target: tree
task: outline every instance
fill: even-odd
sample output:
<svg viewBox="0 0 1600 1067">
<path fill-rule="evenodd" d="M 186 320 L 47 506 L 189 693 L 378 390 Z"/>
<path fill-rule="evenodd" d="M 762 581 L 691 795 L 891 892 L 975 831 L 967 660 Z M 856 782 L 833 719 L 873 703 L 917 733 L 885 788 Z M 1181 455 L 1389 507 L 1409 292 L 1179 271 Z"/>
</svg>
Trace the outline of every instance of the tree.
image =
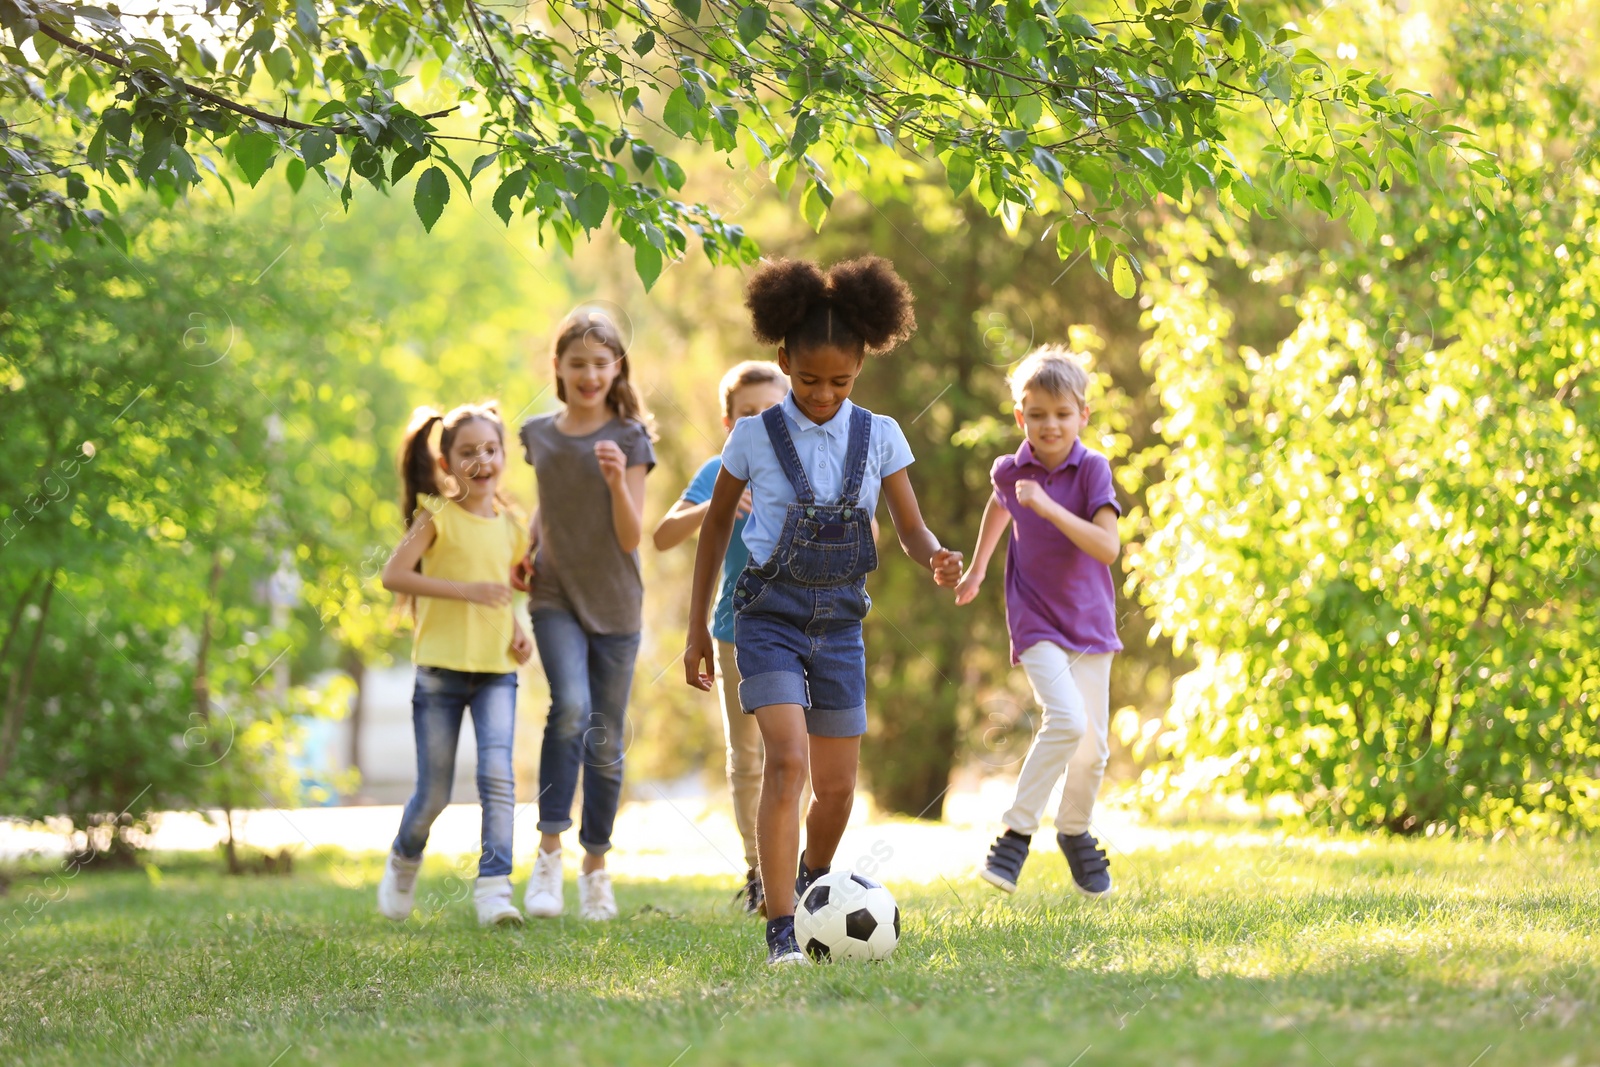
<svg viewBox="0 0 1600 1067">
<path fill-rule="evenodd" d="M 605 0 L 539 5 L 520 23 L 470 0 L 338 3 L 219 0 L 195 11 L 138 13 L 45 0 L 0 0 L 0 97 L 9 103 L 0 171 L 7 193 L 0 229 L 61 234 L 71 244 L 92 230 L 119 244 L 118 187 L 152 188 L 170 203 L 209 174 L 226 186 L 225 170 L 256 184 L 276 162 L 297 189 L 309 174 L 338 187 L 348 208 L 358 176 L 381 191 L 418 171 L 411 198 L 430 229 L 454 194 L 493 171 L 493 209 L 507 222 L 519 211 L 565 247 L 611 220 L 647 285 L 696 238 L 713 262 L 751 263 L 757 250 L 742 230 L 703 206 L 673 199 L 686 177 L 667 149 L 685 137 L 769 168 L 782 190 L 801 184 L 800 211 L 819 226 L 838 187 L 880 180 L 936 155 L 954 191 L 967 191 L 1014 231 L 1025 213 L 1054 218 L 1061 258 L 1083 250 L 1124 296 L 1133 293 L 1138 269 L 1118 213 L 1162 196 L 1210 195 L 1244 213 L 1303 200 L 1329 216 L 1359 209 L 1361 191 L 1462 150 L 1461 132 L 1438 126 L 1431 103 L 1369 72 L 1299 47 L 1295 28 L 1262 25 L 1226 0 L 1113 3 L 1073 12 L 1050 0 L 802 0 L 794 5 L 678 0 L 670 7 Z M 466 167 L 451 158 L 453 144 L 476 154 Z"/>
<path fill-rule="evenodd" d="M 1592 3 L 1440 15 L 1439 81 L 1459 91 L 1467 119 L 1495 145 L 1507 188 L 1486 204 L 1458 174 L 1442 175 L 1447 199 L 1403 182 L 1371 213 L 1350 216 L 1356 241 L 1334 240 L 1314 253 L 1303 273 L 1287 255 L 1249 264 L 1261 275 L 1288 275 L 1299 288 L 1295 331 L 1267 354 L 1231 341 L 1231 316 L 1202 261 L 1250 250 L 1174 221 L 1147 320 L 1154 335 L 1145 355 L 1165 407 L 1147 534 L 1128 562 L 1159 631 L 1192 648 L 1201 667 L 1184 681 L 1156 745 L 1167 760 L 1146 783 L 1157 792 L 1230 785 L 1258 798 L 1285 793 L 1345 824 L 1410 832 L 1526 827 L 1548 832 L 1600 826 L 1600 624 L 1592 607 L 1600 592 L 1600 387 L 1595 380 L 1600 252 L 1592 236 L 1600 213 L 1600 99 L 1577 28 L 1594 24 Z"/>
</svg>

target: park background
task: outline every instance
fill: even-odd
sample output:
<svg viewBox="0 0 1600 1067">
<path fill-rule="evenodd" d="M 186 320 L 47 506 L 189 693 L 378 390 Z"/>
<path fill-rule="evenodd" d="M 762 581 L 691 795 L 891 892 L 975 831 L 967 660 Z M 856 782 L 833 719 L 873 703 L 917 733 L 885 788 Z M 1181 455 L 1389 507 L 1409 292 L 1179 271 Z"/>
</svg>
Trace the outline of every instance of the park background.
<svg viewBox="0 0 1600 1067">
<path fill-rule="evenodd" d="M 981 1026 L 949 1001 L 971 982 L 1111 983 L 1123 1054 L 1321 1059 L 1331 1040 L 1370 1058 L 1471 1055 L 1533 1025 L 1549 1062 L 1591 1051 L 1592 829 L 1599 819 L 1600 451 L 1595 371 L 1600 242 L 1593 6 L 1435 3 L 1263 8 L 1250 18 L 1296 22 L 1309 47 L 1426 93 L 1494 159 L 1487 178 L 1466 151 L 1377 156 L 1370 200 L 1306 182 L 1268 214 L 1189 185 L 1117 209 L 1128 257 L 1063 243 L 1058 220 L 1007 212 L 933 163 L 878 166 L 837 181 L 825 206 L 804 179 L 686 138 L 674 147 L 687 199 L 711 205 L 772 254 L 831 261 L 867 252 L 890 257 L 918 295 L 918 335 L 865 370 L 856 398 L 907 429 L 923 513 L 947 545 L 970 551 L 993 457 L 1016 448 L 1003 373 L 1035 343 L 1071 343 L 1097 377 L 1087 442 L 1112 458 L 1124 507 L 1110 779 L 1132 900 L 1100 915 L 1062 907 L 1062 873 L 1039 859 L 1038 895 L 1012 913 L 909 883 L 903 897 L 923 925 L 900 968 L 792 993 L 812 1017 L 838 1010 L 886 1061 L 982 1057 Z M 289 936 L 384 952 L 368 900 L 377 860 L 292 846 L 297 871 L 281 884 L 253 880 L 285 862 L 244 844 L 201 862 L 144 850 L 155 812 L 201 812 L 224 837 L 235 813 L 402 798 L 409 756 L 377 741 L 408 654 L 408 629 L 376 577 L 399 531 L 394 450 L 411 408 L 496 398 L 511 422 L 554 407 L 548 340 L 561 315 L 584 301 L 610 308 L 632 340 L 633 373 L 661 431 L 645 516 L 653 524 L 722 439 L 715 384 L 732 362 L 759 357 L 741 306 L 742 267 L 687 254 L 644 285 L 635 248 L 603 226 L 571 243 L 463 193 L 426 229 L 407 186 L 355 198 L 279 163 L 288 174 L 123 195 L 105 240 L 50 241 L 24 229 L 0 246 L 0 669 L 0 810 L 64 849 L 10 859 L 7 965 L 40 969 L 6 996 L 5 1046 L 40 1063 L 132 1039 L 139 1056 L 273 1058 L 219 1000 L 202 1023 L 138 1023 L 123 988 L 67 996 L 64 1023 L 35 1008 L 67 988 L 55 965 L 98 902 L 113 927 L 90 939 L 97 972 L 127 958 L 219 961 L 238 937 L 258 951 L 261 1010 L 301 1057 L 308 1008 L 286 990 Z M 1007 657 L 998 560 L 979 602 L 960 611 L 893 547 L 874 578 L 863 790 L 874 820 L 941 820 L 951 799 L 1014 776 L 1036 713 Z M 590 1007 L 582 944 L 547 940 L 551 1000 L 528 1038 L 555 1055 L 669 1063 L 680 1044 L 740 1060 L 702 999 L 726 1000 L 754 936 L 725 914 L 686 925 L 735 884 L 734 871 L 701 869 L 657 888 L 623 888 L 638 943 L 601 983 L 645 1014 Z M 645 545 L 646 629 L 630 711 L 630 798 L 718 794 L 722 755 L 716 704 L 680 681 L 689 549 L 659 555 Z M 488 1056 L 515 1019 L 517 948 L 452 944 L 426 935 L 438 971 L 413 977 L 405 1004 L 486 1004 L 495 1026 L 460 1017 Z M 312 1041 L 354 1061 L 380 1053 L 391 1017 L 373 1000 Z M 519 799 L 531 797 L 545 694 L 536 662 L 522 674 L 518 730 Z M 199 909 L 215 894 L 252 925 L 197 946 L 167 907 Z M 1046 994 L 1020 1045 L 1057 1050 L 1046 1021 L 1079 1012 L 1103 1029 L 1107 1009 Z M 426 62 L 400 93 L 418 113 L 455 99 Z M 1232 150 L 1264 168 L 1271 130 L 1244 118 Z M 514 450 L 504 485 L 525 509 L 534 503 L 531 473 Z M 1073 978 L 1036 962 L 1030 951 L 1080 944 Z M 858 985 L 939 1009 L 913 1025 Z M 762 992 L 748 1010 L 784 1033 L 783 996 Z M 547 1030 L 566 1013 L 598 1023 L 577 1045 Z M 663 979 L 647 957 L 669 949 L 689 975 Z M 459 975 L 475 966 L 501 969 L 485 991 Z M 170 1012 L 196 989 L 156 984 Z M 657 1010 L 671 1033 L 637 1034 Z M 358 984 L 361 961 L 329 970 Z M 1200 1037 L 1208 1002 L 1223 1022 Z M 440 125 L 469 130 L 470 107 Z"/>
</svg>

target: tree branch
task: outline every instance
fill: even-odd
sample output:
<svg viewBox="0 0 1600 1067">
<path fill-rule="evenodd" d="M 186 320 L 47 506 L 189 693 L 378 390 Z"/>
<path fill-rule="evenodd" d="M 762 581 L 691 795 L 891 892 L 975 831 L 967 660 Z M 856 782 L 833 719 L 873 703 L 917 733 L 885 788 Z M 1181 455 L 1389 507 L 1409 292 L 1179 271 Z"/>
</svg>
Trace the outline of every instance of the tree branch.
<svg viewBox="0 0 1600 1067">
<path fill-rule="evenodd" d="M 342 135 L 363 134 L 358 126 L 324 126 L 275 115 L 233 100 L 178 78 L 172 77 L 173 82 L 186 93 L 196 98 L 272 126 L 297 131 L 325 130 Z M 128 62 L 120 57 L 70 37 L 41 20 L 38 25 L 39 32 L 66 47 L 88 57 L 122 70 L 128 70 Z M 459 104 L 443 110 L 418 116 L 424 120 L 443 117 L 458 109 Z"/>
</svg>

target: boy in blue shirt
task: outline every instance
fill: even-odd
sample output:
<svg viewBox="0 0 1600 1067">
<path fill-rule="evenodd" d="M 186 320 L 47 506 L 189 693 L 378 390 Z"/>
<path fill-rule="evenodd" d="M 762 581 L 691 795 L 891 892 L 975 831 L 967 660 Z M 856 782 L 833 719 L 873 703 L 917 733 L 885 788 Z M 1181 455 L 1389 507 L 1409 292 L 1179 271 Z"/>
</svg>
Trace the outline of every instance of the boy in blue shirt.
<svg viewBox="0 0 1600 1067">
<path fill-rule="evenodd" d="M 765 904 L 757 857 L 756 824 L 763 769 L 763 751 L 760 730 L 753 716 L 743 715 L 737 694 L 741 679 L 734 654 L 733 589 L 750 556 L 742 537 L 751 506 L 750 492 L 747 488 L 738 506 L 732 536 L 723 563 L 723 577 L 713 616 L 712 635 L 715 641 L 715 664 L 726 739 L 726 771 L 732 795 L 735 819 L 743 844 L 747 875 L 743 895 L 746 912 L 765 915 Z M 738 419 L 758 415 L 782 401 L 788 389 L 787 379 L 777 363 L 750 359 L 732 368 L 720 382 L 723 427 L 730 432 Z M 721 465 L 720 455 L 705 460 L 683 493 L 653 531 L 653 543 L 658 551 L 670 550 L 696 532 L 704 518 Z"/>
</svg>

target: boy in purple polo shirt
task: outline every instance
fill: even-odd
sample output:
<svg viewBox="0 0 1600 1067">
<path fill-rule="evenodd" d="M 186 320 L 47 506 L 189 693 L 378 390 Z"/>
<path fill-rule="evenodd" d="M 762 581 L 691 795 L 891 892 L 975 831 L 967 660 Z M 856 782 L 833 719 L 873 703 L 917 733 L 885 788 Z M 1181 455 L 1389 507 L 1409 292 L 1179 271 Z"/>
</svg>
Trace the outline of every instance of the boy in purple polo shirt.
<svg viewBox="0 0 1600 1067">
<path fill-rule="evenodd" d="M 1042 723 L 1020 772 L 1014 803 L 1001 819 L 1006 829 L 995 842 L 980 873 L 986 882 L 1013 893 L 1048 796 L 1065 771 L 1066 780 L 1055 820 L 1057 838 L 1079 892 L 1097 898 L 1112 891 L 1108 859 L 1089 829 L 1093 806 L 1108 758 L 1109 676 L 1113 654 L 1122 648 L 1115 631 L 1115 597 L 1110 568 L 1121 548 L 1116 522 L 1120 513 L 1107 458 L 1085 447 L 1078 438 L 1089 417 L 1086 371 L 1066 349 L 1048 345 L 1029 354 L 1007 378 L 1015 400 L 1015 419 L 1027 438 L 1015 454 L 998 458 L 991 471 L 994 491 L 986 507 L 970 567 L 956 588 L 956 604 L 965 605 L 976 597 L 1002 533 L 1011 525 L 1004 580 L 1012 663 L 1022 665 L 1043 712 Z"/>
</svg>

